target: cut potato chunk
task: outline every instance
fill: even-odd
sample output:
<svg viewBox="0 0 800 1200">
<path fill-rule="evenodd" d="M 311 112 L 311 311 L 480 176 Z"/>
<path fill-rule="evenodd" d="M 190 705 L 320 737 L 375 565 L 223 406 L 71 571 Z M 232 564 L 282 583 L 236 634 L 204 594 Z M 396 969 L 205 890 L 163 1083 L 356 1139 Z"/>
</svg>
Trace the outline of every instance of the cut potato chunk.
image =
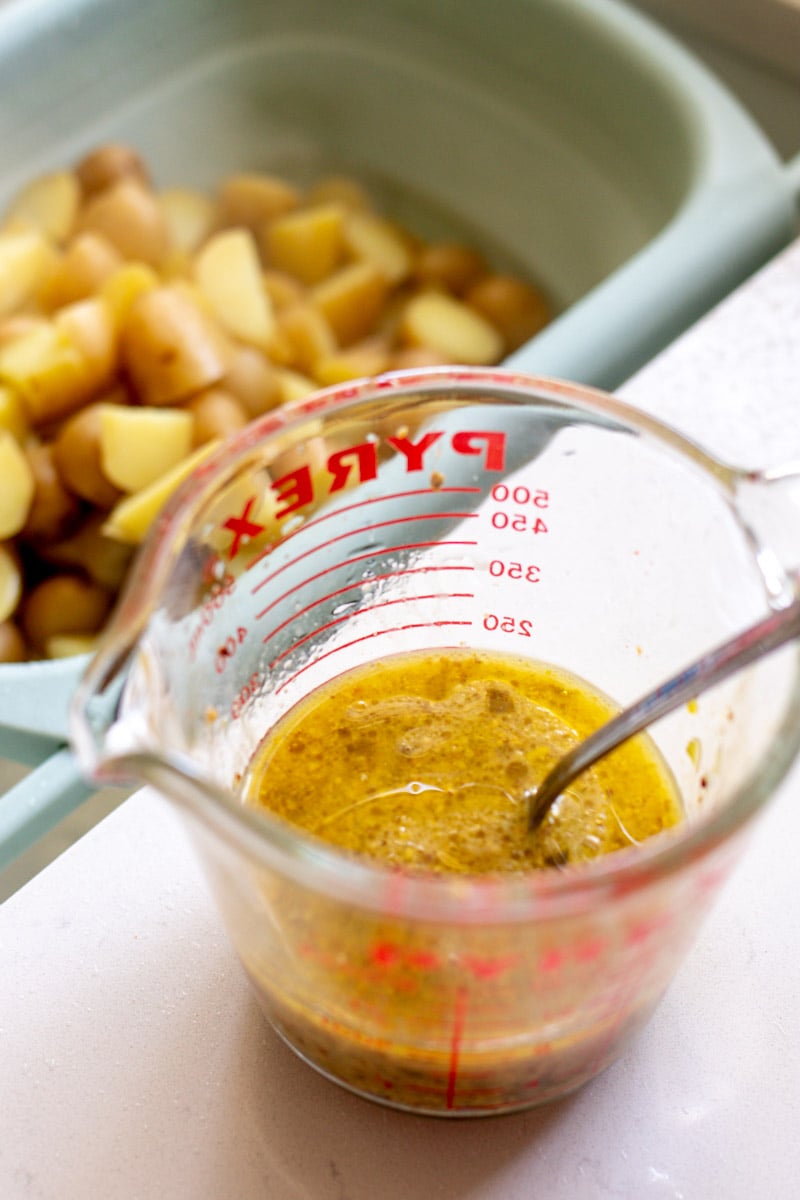
<svg viewBox="0 0 800 1200">
<path fill-rule="evenodd" d="M 275 322 L 272 305 L 261 278 L 261 268 L 256 244 L 251 233 L 242 229 L 233 229 L 214 235 L 200 251 L 195 260 L 195 277 L 209 303 L 214 314 L 226 331 L 245 342 L 262 347 L 268 344 Z"/>
<path fill-rule="evenodd" d="M 48 543 L 63 537 L 67 531 L 74 527 L 80 517 L 80 506 L 75 497 L 65 486 L 55 464 L 53 443 L 44 444 L 33 442 L 24 449 L 34 478 L 34 496 L 21 534 L 28 541 Z"/>
<path fill-rule="evenodd" d="M 279 368 L 276 373 L 282 404 L 289 404 L 302 400 L 317 390 L 319 386 L 317 382 L 300 372 L 284 368 Z"/>
<path fill-rule="evenodd" d="M 24 631 L 33 646 L 42 651 L 53 636 L 65 634 L 91 634 L 99 630 L 111 609 L 112 593 L 92 582 L 73 575 L 64 574 L 51 577 L 37 585 L 25 598 L 21 607 L 21 620 Z"/>
<path fill-rule="evenodd" d="M 315 367 L 314 374 L 317 381 L 324 386 L 330 386 L 360 378 L 375 376 L 388 369 L 390 356 L 387 344 L 381 339 L 374 339 L 348 348 L 319 361 Z"/>
<path fill-rule="evenodd" d="M 102 528 L 105 535 L 130 544 L 138 544 L 143 540 L 164 504 L 178 487 L 204 459 L 210 456 L 220 443 L 213 441 L 202 446 L 176 467 L 141 491 L 126 497 L 115 506 Z"/>
<path fill-rule="evenodd" d="M 84 369 L 84 390 L 87 397 L 108 386 L 113 382 L 117 366 L 117 332 L 111 309 L 102 298 L 91 297 L 67 306 L 59 310 L 54 319 L 55 328 L 63 333 L 77 349 L 81 357 Z"/>
<path fill-rule="evenodd" d="M 115 486 L 128 493 L 139 491 L 146 487 L 184 459 L 192 449 L 193 427 L 194 421 L 191 412 L 179 409 L 159 409 L 105 404 L 100 406 L 100 462 L 103 473 Z"/>
<path fill-rule="evenodd" d="M 347 346 L 366 337 L 373 331 L 388 299 L 388 285 L 385 277 L 373 263 L 364 261 L 346 266 L 315 287 L 312 292 L 313 302 L 325 317 L 341 346 Z"/>
<path fill-rule="evenodd" d="M 60 260 L 48 273 L 37 293 L 37 299 L 40 306 L 46 310 L 51 311 L 76 301 L 90 297 L 121 267 L 123 261 L 118 251 L 105 239 L 95 234 L 86 233 L 73 239 Z"/>
<path fill-rule="evenodd" d="M 220 381 L 226 371 L 221 341 L 212 320 L 181 286 L 174 284 L 144 292 L 133 304 L 121 330 L 121 354 L 124 365 L 142 402 L 158 406 L 170 405 Z"/>
<path fill-rule="evenodd" d="M 23 405 L 18 395 L 13 389 L 0 384 L 0 430 L 8 432 L 21 444 L 29 434 L 29 426 Z"/>
<path fill-rule="evenodd" d="M 55 260 L 55 252 L 41 232 L 33 229 L 25 229 L 15 232 L 0 232 L 0 316 L 10 313 L 31 298 L 42 283 Z"/>
<path fill-rule="evenodd" d="M 64 242 L 74 227 L 81 196 L 81 189 L 76 174 L 70 171 L 58 171 L 36 178 L 23 189 L 12 203 L 7 213 L 11 219 L 31 224 L 56 243 Z"/>
<path fill-rule="evenodd" d="M 65 568 L 77 568 L 99 585 L 115 592 L 122 583 L 134 552 L 133 547 L 107 537 L 102 531 L 105 514 L 94 511 L 71 536 L 61 541 L 48 544 L 41 551 L 44 562 Z"/>
<path fill-rule="evenodd" d="M 368 212 L 353 211 L 348 213 L 343 230 L 343 237 L 348 249 L 354 257 L 368 261 L 377 268 L 389 284 L 396 285 L 408 278 L 412 270 L 413 260 L 407 239 L 390 222 L 375 214 Z"/>
<path fill-rule="evenodd" d="M 14 622 L 8 620 L 0 624 L 0 663 L 17 663 L 27 661 L 27 648 L 24 637 Z"/>
<path fill-rule="evenodd" d="M 187 409 L 193 420 L 193 446 L 200 446 L 212 440 L 225 438 L 239 431 L 248 423 L 249 416 L 242 402 L 224 389 L 212 388 L 198 395 L 187 403 Z"/>
<path fill-rule="evenodd" d="M 49 659 L 59 659 L 79 655 L 93 653 L 97 643 L 97 637 L 90 634 L 58 634 L 48 637 L 44 645 L 45 656 Z"/>
<path fill-rule="evenodd" d="M 100 454 L 100 437 L 102 404 L 96 403 L 84 407 L 63 424 L 54 443 L 54 463 L 65 486 L 76 495 L 103 510 L 110 509 L 120 498 L 120 492 L 107 478 L 102 470 Z"/>
<path fill-rule="evenodd" d="M 166 221 L 171 251 L 190 255 L 197 249 L 210 233 L 214 224 L 216 213 L 215 205 L 208 197 L 197 191 L 181 188 L 172 188 L 159 193 L 158 202 Z"/>
<path fill-rule="evenodd" d="M 514 277 L 506 275 L 488 275 L 470 288 L 465 297 L 467 303 L 492 323 L 502 334 L 507 352 L 513 351 L 536 335 L 548 322 L 551 316 L 549 304 L 541 291 Z"/>
<path fill-rule="evenodd" d="M 416 256 L 414 263 L 414 279 L 424 287 L 440 287 L 460 297 L 470 286 L 487 273 L 487 267 L 484 259 L 477 251 L 460 243 L 442 242 L 428 245 L 421 248 Z"/>
<path fill-rule="evenodd" d="M 35 491 L 35 480 L 30 464 L 24 452 L 12 434 L 7 431 L 0 431 L 0 517 L 0 540 L 13 537 L 23 529 L 29 514 Z"/>
<path fill-rule="evenodd" d="M 282 401 L 276 375 L 276 368 L 262 352 L 255 348 L 243 345 L 232 345 L 229 349 L 226 360 L 226 371 L 223 387 L 243 404 L 250 418 L 259 416 L 273 408 Z"/>
<path fill-rule="evenodd" d="M 220 220 L 224 225 L 244 226 L 256 232 L 263 224 L 294 210 L 300 204 L 300 193 L 293 185 L 276 176 L 254 173 L 240 173 L 228 177 L 222 185 L 219 194 Z"/>
<path fill-rule="evenodd" d="M 153 269 L 142 263 L 127 263 L 107 279 L 99 292 L 108 305 L 117 329 L 123 326 L 132 307 L 141 296 L 157 288 L 160 283 L 159 277 Z"/>
<path fill-rule="evenodd" d="M 78 219 L 78 229 L 82 232 L 91 232 L 104 236 L 126 259 L 137 260 L 156 266 L 164 259 L 170 244 L 166 219 L 153 193 L 134 178 L 126 177 L 108 187 L 86 203 Z"/>
<path fill-rule="evenodd" d="M 442 292 L 432 291 L 417 295 L 406 305 L 401 324 L 402 335 L 410 345 L 423 346 L 439 351 L 455 364 L 486 365 L 497 362 L 503 351 L 503 340 L 499 332 L 485 319 L 465 304 Z"/>
<path fill-rule="evenodd" d="M 340 206 L 328 204 L 305 208 L 277 219 L 267 226 L 265 233 L 265 247 L 269 265 L 277 270 L 284 271 L 307 284 L 317 283 L 330 274 L 342 260 L 345 248 L 343 236 L 344 212 Z"/>
<path fill-rule="evenodd" d="M 336 339 L 327 320 L 321 311 L 307 302 L 301 302 L 284 310 L 280 315 L 278 321 L 279 332 L 286 340 L 291 349 L 288 365 L 303 372 L 310 373 L 319 359 L 335 353 L 338 347 Z"/>
<path fill-rule="evenodd" d="M 95 148 L 77 164 L 76 174 L 84 195 L 88 197 L 101 192 L 124 179 L 132 179 L 145 186 L 149 186 L 150 182 L 149 172 L 141 156 L 132 148 L 123 143 L 106 143 Z"/>
<path fill-rule="evenodd" d="M 17 608 L 22 595 L 22 588 L 23 582 L 19 559 L 13 547 L 0 544 L 0 623 L 5 623 L 13 614 Z M 1 661 L 10 661 L 6 658 Z"/>
<path fill-rule="evenodd" d="M 23 401 L 27 416 L 33 425 L 47 424 L 70 414 L 88 399 L 94 382 L 94 374 L 88 370 L 85 359 L 65 330 L 48 323 L 34 329 L 0 347 L 0 381 L 12 386 Z"/>
</svg>

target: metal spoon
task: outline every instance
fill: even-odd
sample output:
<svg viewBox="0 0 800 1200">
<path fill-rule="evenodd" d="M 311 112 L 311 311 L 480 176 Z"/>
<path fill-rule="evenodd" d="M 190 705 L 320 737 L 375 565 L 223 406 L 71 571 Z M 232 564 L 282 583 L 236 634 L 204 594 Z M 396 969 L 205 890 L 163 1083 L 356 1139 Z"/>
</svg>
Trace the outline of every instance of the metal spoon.
<svg viewBox="0 0 800 1200">
<path fill-rule="evenodd" d="M 527 790 L 522 797 L 528 806 L 530 831 L 538 828 L 558 796 L 585 770 L 622 743 L 662 717 L 754 662 L 776 650 L 792 639 L 800 637 L 800 599 L 760 621 L 698 659 L 622 711 L 560 759 L 537 787 Z"/>
</svg>

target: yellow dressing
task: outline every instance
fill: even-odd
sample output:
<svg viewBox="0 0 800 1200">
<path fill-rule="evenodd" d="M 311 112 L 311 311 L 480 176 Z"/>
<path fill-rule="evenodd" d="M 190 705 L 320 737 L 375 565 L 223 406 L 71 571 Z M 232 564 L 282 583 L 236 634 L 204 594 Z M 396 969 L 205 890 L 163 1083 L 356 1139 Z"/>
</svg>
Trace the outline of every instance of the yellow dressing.
<svg viewBox="0 0 800 1200">
<path fill-rule="evenodd" d="M 342 674 L 301 702 L 268 734 L 253 759 L 244 790 L 246 799 L 339 848 L 408 871 L 470 874 L 515 873 L 582 862 L 638 843 L 683 819 L 680 798 L 669 771 L 649 737 L 638 736 L 588 771 L 555 803 L 539 831 L 529 834 L 524 791 L 536 785 L 559 757 L 615 713 L 615 705 L 577 677 L 539 662 L 469 650 L 450 649 L 397 655 Z"/>
</svg>

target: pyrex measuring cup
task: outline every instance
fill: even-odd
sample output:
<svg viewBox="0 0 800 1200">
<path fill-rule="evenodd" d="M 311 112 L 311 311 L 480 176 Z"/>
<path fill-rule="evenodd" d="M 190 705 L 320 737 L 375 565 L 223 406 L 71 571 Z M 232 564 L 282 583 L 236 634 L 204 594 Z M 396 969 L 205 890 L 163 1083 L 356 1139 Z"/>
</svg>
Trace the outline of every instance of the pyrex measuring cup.
<svg viewBox="0 0 800 1200">
<path fill-rule="evenodd" d="M 518 877 L 426 877 L 393 872 L 345 855 L 240 802 L 239 784 L 262 737 L 300 698 L 346 669 L 404 650 L 467 646 L 526 656 L 573 671 L 624 705 L 691 658 L 795 595 L 790 533 L 800 522 L 785 482 L 723 466 L 668 429 L 594 390 L 502 372 L 439 369 L 384 377 L 324 393 L 248 427 L 198 470 L 159 519 L 111 626 L 72 706 L 74 743 L 86 771 L 95 778 L 136 778 L 153 784 L 184 812 L 231 935 L 271 1023 L 299 1054 L 327 1076 L 368 1097 L 413 1110 L 454 1116 L 507 1111 L 556 1098 L 582 1084 L 614 1060 L 656 1006 L 741 845 L 743 829 L 787 770 L 800 743 L 800 680 L 796 650 L 784 650 L 660 723 L 652 732 L 681 790 L 687 817 L 682 828 L 590 864 Z"/>
</svg>

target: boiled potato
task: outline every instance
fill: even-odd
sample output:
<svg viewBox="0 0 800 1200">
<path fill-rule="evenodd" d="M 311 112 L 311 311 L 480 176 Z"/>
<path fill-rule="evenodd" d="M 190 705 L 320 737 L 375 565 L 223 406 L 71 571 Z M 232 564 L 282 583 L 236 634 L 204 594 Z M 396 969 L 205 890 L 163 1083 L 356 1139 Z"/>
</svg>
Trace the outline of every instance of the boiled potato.
<svg viewBox="0 0 800 1200">
<path fill-rule="evenodd" d="M 60 259 L 47 274 L 37 293 L 37 301 L 45 310 L 52 311 L 72 302 L 88 298 L 95 294 L 107 280 L 119 270 L 124 261 L 118 251 L 104 238 L 96 234 L 84 233 L 74 238 Z"/>
<path fill-rule="evenodd" d="M 172 494 L 197 466 L 217 448 L 219 441 L 213 441 L 201 447 L 164 475 L 144 489 L 121 500 L 112 510 L 102 528 L 105 535 L 130 544 L 138 544 L 143 540 L 161 509 Z"/>
<path fill-rule="evenodd" d="M 345 250 L 344 231 L 344 211 L 339 205 L 326 204 L 298 210 L 278 219 L 267 225 L 264 236 L 268 265 L 295 277 L 307 284 L 313 284 L 322 280 L 336 268 L 343 258 Z"/>
<path fill-rule="evenodd" d="M 101 459 L 101 423 L 104 404 L 100 402 L 85 407 L 62 425 L 54 443 L 54 463 L 65 486 L 77 496 L 102 510 L 110 509 L 120 498 L 120 491 L 108 478 L 103 471 Z"/>
<path fill-rule="evenodd" d="M 216 212 L 213 202 L 202 193 L 184 188 L 171 188 L 160 193 L 158 200 L 167 225 L 169 242 L 171 251 L 191 255 L 204 241 L 214 227 Z"/>
<path fill-rule="evenodd" d="M 13 546 L 0 544 L 0 622 L 3 626 L 14 613 L 18 606 L 22 595 L 22 573 L 18 556 Z M 0 662 L 9 660 L 0 654 Z"/>
<path fill-rule="evenodd" d="M 11 433 L 18 442 L 22 443 L 29 434 L 29 425 L 22 402 L 17 392 L 6 386 L 0 384 L 0 429 Z"/>
<path fill-rule="evenodd" d="M 78 218 L 77 229 L 100 235 L 115 247 L 124 258 L 142 261 L 155 267 L 165 258 L 169 246 L 167 221 L 153 192 L 133 177 L 124 177 L 100 192 L 85 205 Z"/>
<path fill-rule="evenodd" d="M 363 261 L 348 265 L 331 275 L 311 291 L 312 301 L 326 319 L 340 345 L 347 346 L 364 338 L 374 330 L 388 298 L 389 288 L 385 275 L 373 262 Z"/>
<path fill-rule="evenodd" d="M 179 409 L 132 407 L 102 403 L 99 407 L 100 423 L 100 463 L 102 472 L 109 481 L 124 492 L 136 492 L 146 487 L 187 457 L 192 447 L 194 420 L 190 412 Z"/>
<path fill-rule="evenodd" d="M 226 372 L 221 340 L 212 320 L 190 296 L 176 285 L 160 287 L 144 292 L 133 304 L 121 329 L 121 359 L 144 404 L 170 405 L 220 381 Z"/>
<path fill-rule="evenodd" d="M 90 197 L 125 179 L 132 179 L 145 186 L 150 186 L 149 171 L 140 155 L 130 147 L 124 144 L 109 143 L 95 148 L 77 163 L 76 175 L 84 195 Z"/>
<path fill-rule="evenodd" d="M 43 234 L 35 229 L 21 229 L 15 232 L 0 231 L 0 317 L 12 312 L 31 298 L 42 283 L 53 264 L 55 252 Z"/>
<path fill-rule="evenodd" d="M 221 388 L 212 388 L 198 395 L 188 402 L 186 406 L 193 422 L 192 433 L 192 444 L 197 447 L 211 441 L 224 439 L 243 428 L 249 421 L 249 415 L 242 402 L 233 395 Z"/>
<path fill-rule="evenodd" d="M 275 323 L 271 302 L 263 283 L 257 247 L 253 237 L 248 230 L 234 229 L 215 234 L 200 250 L 195 260 L 195 276 L 217 319 L 226 331 L 243 341 L 263 348 L 268 345 Z"/>
<path fill-rule="evenodd" d="M 327 175 L 304 187 L 267 171 L 245 170 L 226 176 L 209 193 L 190 186 L 157 187 L 142 156 L 131 146 L 110 142 L 27 182 L 0 218 L 0 551 L 0 586 L 4 561 L 17 608 L 5 616 L 0 604 L 0 662 L 89 650 L 135 551 L 173 489 L 215 446 L 276 406 L 296 404 L 318 389 L 390 370 L 460 362 L 488 365 L 533 335 L 549 317 L 547 302 L 532 284 L 497 271 L 477 249 L 457 241 L 427 241 L 378 210 L 365 184 L 350 175 Z M 236 570 L 280 533 L 266 499 L 259 521 L 266 530 L 243 551 Z M 336 445 L 316 438 L 315 472 Z M 208 542 L 227 553 L 230 537 L 218 528 Z M 57 618 L 60 606 L 72 615 L 66 626 Z"/>
<path fill-rule="evenodd" d="M 406 306 L 401 325 L 402 334 L 410 345 L 429 347 L 442 352 L 451 362 L 472 365 L 487 365 L 498 361 L 503 349 L 502 336 L 487 320 L 463 303 L 439 291 L 429 291 L 415 296 Z"/>
<path fill-rule="evenodd" d="M 0 624 L 0 663 L 19 663 L 27 660 L 27 647 L 23 636 L 16 624 L 12 621 L 7 620 Z"/>
<path fill-rule="evenodd" d="M 7 431 L 0 431 L 0 541 L 16 536 L 24 528 L 32 504 L 35 491 L 35 480 L 31 466 L 24 452 L 12 434 Z"/>
<path fill-rule="evenodd" d="M 240 173 L 228 177 L 219 189 L 219 210 L 221 223 L 226 226 L 244 227 L 256 232 L 266 223 L 286 214 L 299 206 L 301 199 L 300 190 L 277 176 L 254 173 Z"/>
<path fill-rule="evenodd" d="M 41 557 L 49 565 L 79 570 L 99 585 L 113 592 L 117 591 L 124 579 L 133 554 L 132 547 L 106 536 L 101 530 L 106 516 L 101 512 L 93 512 L 76 531 L 61 541 L 49 543 L 41 548 Z"/>
<path fill-rule="evenodd" d="M 67 330 L 52 323 L 46 323 L 0 346 L 0 381 L 11 387 L 22 400 L 28 418 L 33 425 L 44 425 L 61 419 L 79 408 L 89 399 L 94 381 L 94 373 L 88 369 L 86 361 Z"/>
<path fill-rule="evenodd" d="M 59 539 L 79 520 L 81 508 L 74 495 L 65 487 L 55 463 L 54 445 L 33 442 L 26 447 L 26 455 L 34 481 L 34 493 L 27 517 L 20 534 L 27 540 L 50 542 Z"/>
<path fill-rule="evenodd" d="M 78 211 L 81 194 L 81 188 L 76 174 L 71 171 L 58 171 L 36 178 L 24 188 L 12 203 L 8 215 L 11 220 L 31 224 L 52 241 L 58 243 L 63 242 L 73 229 Z"/>
<path fill-rule="evenodd" d="M 390 222 L 370 212 L 352 211 L 347 216 L 343 229 L 343 238 L 348 248 L 356 258 L 369 262 L 376 268 L 389 284 L 398 285 L 411 275 L 413 261 L 408 242 Z"/>
<path fill-rule="evenodd" d="M 75 575 L 64 574 L 54 576 L 36 585 L 25 598 L 21 606 L 21 623 L 28 640 L 38 650 L 43 652 L 50 637 L 66 634 L 91 634 L 99 630 L 109 613 L 113 598 L 110 592 L 94 583 Z"/>
</svg>

